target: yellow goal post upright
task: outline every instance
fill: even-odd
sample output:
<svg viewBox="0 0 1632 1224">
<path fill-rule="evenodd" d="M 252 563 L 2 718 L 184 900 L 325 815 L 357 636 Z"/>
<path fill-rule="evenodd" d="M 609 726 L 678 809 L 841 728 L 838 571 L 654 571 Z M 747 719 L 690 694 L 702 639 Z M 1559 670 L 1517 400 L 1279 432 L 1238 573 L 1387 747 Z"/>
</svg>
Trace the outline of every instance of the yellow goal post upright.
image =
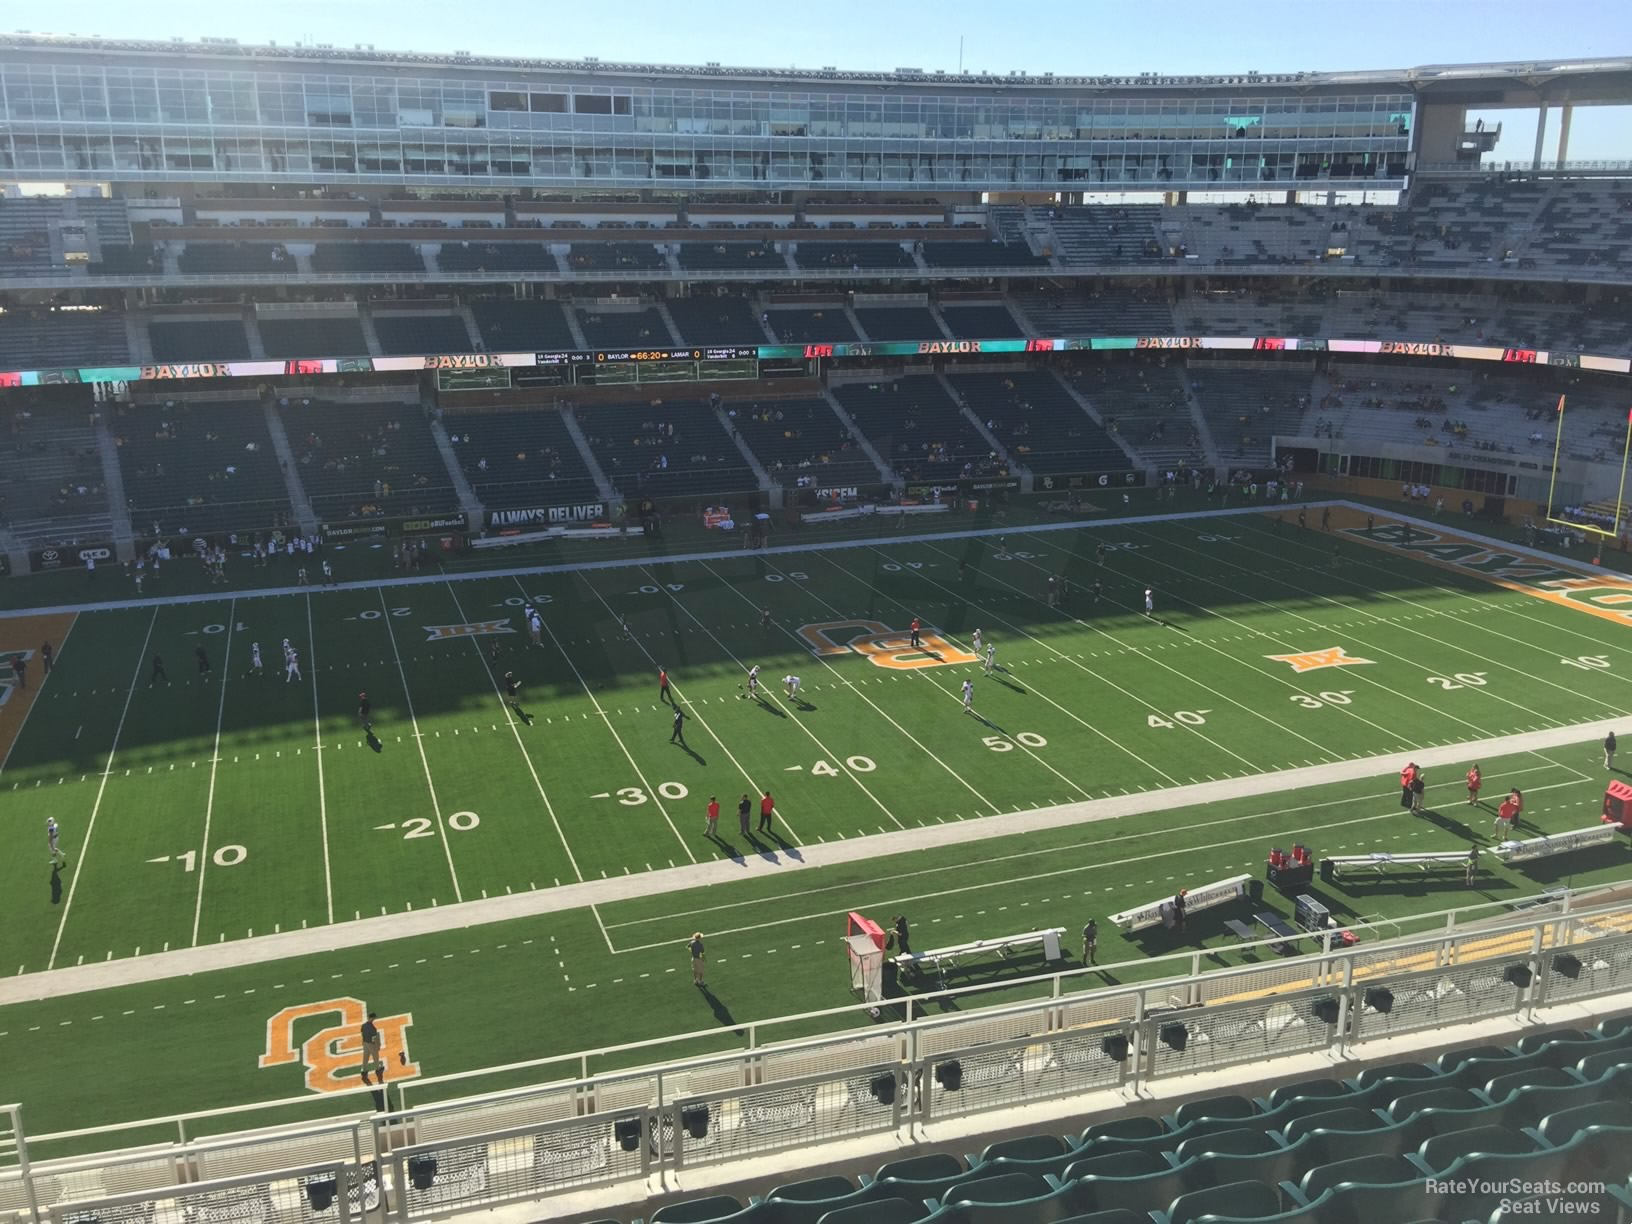
<svg viewBox="0 0 1632 1224">
<path fill-rule="evenodd" d="M 1625 509 L 1625 495 L 1629 461 L 1632 457 L 1632 409 L 1628 410 L 1619 483 L 1611 526 L 1607 528 L 1558 516 L 1555 512 L 1555 494 L 1560 464 L 1563 457 L 1562 438 L 1566 408 L 1566 395 L 1560 394 L 1555 413 L 1557 420 L 1546 519 L 1549 523 L 1605 538 L 1614 539 L 1620 535 Z"/>
</svg>

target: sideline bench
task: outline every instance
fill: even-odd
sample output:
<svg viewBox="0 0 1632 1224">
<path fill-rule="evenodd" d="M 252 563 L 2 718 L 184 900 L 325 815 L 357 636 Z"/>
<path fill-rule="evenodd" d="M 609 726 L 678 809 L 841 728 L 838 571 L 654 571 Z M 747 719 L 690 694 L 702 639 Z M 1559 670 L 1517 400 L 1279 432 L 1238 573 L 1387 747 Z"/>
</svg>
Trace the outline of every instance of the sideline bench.
<svg viewBox="0 0 1632 1224">
<path fill-rule="evenodd" d="M 1622 828 L 1617 824 L 1600 824 L 1592 827 L 1549 836 L 1504 842 L 1486 851 L 1502 861 L 1509 863 L 1528 861 L 1571 852 L 1581 849 L 1610 843 L 1617 840 Z"/>
<path fill-rule="evenodd" d="M 1045 959 L 1054 960 L 1060 957 L 1059 939 L 1065 934 L 1065 928 L 1047 928 L 1035 931 L 1003 937 L 977 940 L 926 951 L 899 954 L 892 959 L 898 969 L 918 969 L 926 965 L 931 966 L 937 971 L 941 988 L 945 988 L 946 971 L 949 966 L 955 968 L 965 958 L 995 953 L 1001 958 L 1007 958 L 1015 949 L 1038 945 L 1043 947 Z"/>
<path fill-rule="evenodd" d="M 1185 896 L 1185 910 L 1187 917 L 1196 913 L 1244 896 L 1247 884 L 1254 878 L 1249 874 L 1242 874 L 1197 888 L 1191 888 Z M 1156 925 L 1162 921 L 1161 908 L 1172 900 L 1171 894 L 1157 901 L 1109 916 L 1107 920 L 1127 933 Z"/>
<path fill-rule="evenodd" d="M 1329 856 L 1321 860 L 1321 877 L 1326 880 L 1337 878 L 1345 872 L 1360 869 L 1370 870 L 1381 876 L 1395 870 L 1414 869 L 1425 872 L 1432 870 L 1455 868 L 1465 871 L 1469 856 L 1467 850 L 1456 851 L 1395 853 L 1391 852 L 1376 852 L 1361 855 Z"/>
</svg>

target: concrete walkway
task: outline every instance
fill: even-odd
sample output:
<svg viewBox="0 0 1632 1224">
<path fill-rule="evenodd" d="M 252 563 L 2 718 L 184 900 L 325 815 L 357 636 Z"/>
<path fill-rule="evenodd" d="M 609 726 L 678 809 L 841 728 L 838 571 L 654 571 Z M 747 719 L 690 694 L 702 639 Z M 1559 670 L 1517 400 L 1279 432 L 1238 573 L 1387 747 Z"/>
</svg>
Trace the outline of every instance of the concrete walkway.
<svg viewBox="0 0 1632 1224">
<path fill-rule="evenodd" d="M 51 998 L 354 947 L 380 945 L 411 937 L 747 879 L 755 874 L 786 873 L 925 850 L 1145 814 L 1191 810 L 1212 804 L 1371 778 L 1386 778 L 1389 790 L 1403 761 L 1397 753 L 998 815 L 756 855 L 740 861 L 721 860 L 359 920 L 340 924 L 0 979 L 0 1005 Z M 1588 722 L 1495 738 L 1419 750 L 1412 758 L 1425 768 L 1596 743 L 1604 727 Z"/>
</svg>

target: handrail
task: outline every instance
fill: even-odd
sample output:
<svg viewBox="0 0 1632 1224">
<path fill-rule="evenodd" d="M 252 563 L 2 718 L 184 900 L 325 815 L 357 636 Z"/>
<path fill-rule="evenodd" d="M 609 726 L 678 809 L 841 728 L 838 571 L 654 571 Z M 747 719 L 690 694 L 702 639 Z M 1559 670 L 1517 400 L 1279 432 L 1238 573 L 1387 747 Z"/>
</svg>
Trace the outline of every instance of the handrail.
<svg viewBox="0 0 1632 1224">
<path fill-rule="evenodd" d="M 1131 980 L 1070 995 L 1074 1001 L 1099 995 L 1110 998 L 1136 991 L 1158 990 L 1198 980 L 1224 980 L 1234 975 L 1263 973 L 1262 964 L 1200 971 L 1205 952 L 1182 952 L 998 982 L 983 983 L 908 996 L 898 1002 L 907 1005 L 903 1026 L 928 1029 L 947 1018 L 935 1016 L 913 1021 L 913 1014 L 931 1004 L 961 1000 L 996 990 L 1012 991 L 1032 987 L 1048 987 L 1047 998 L 1064 999 L 1063 983 L 1095 975 L 1120 972 Z M 747 1024 L 748 1044 L 734 1056 L 773 1049 L 780 1052 L 813 1044 L 876 1036 L 884 1031 L 875 1026 L 869 1013 L 874 1004 L 861 1002 Z M 640 1050 L 722 1037 L 721 1029 L 711 1028 L 577 1052 L 555 1055 L 388 1084 L 400 1092 L 412 1086 L 416 1094 L 431 1087 L 495 1075 L 507 1075 L 575 1060 L 580 1073 L 565 1080 L 530 1086 L 540 1091 L 591 1078 L 588 1061 Z M 321 1097 L 311 1094 L 32 1136 L 31 1143 L 39 1144 L 176 1124 L 184 1133 L 187 1121 L 293 1107 L 309 1107 L 371 1092 L 361 1087 Z M 1511 912 L 1513 898 L 1416 915 L 1412 921 L 1443 923 L 1431 932 L 1365 945 L 1364 954 L 1437 942 L 1464 930 L 1474 914 Z M 863 1027 L 835 1031 L 825 1036 L 770 1046 L 761 1044 L 760 1030 L 789 1022 L 802 1024 L 841 1015 L 855 1015 Z M 1577 909 L 1574 901 L 1615 887 L 1632 885 L 1632 879 L 1617 884 L 1598 885 L 1564 893 L 1558 900 L 1562 914 L 1577 918 L 1624 911 L 1624 906 L 1614 902 Z M 1187 962 L 1191 972 L 1130 979 L 1133 972 L 1173 962 Z M 1329 950 L 1276 959 L 1272 964 L 1281 969 L 1304 959 L 1328 959 L 1348 953 Z M 982 1018 L 1003 1016 L 1010 1010 L 1037 1006 L 1038 1000 L 1008 1004 L 978 1013 Z M 621 1077 L 653 1072 L 673 1062 L 640 1065 L 608 1072 Z M 1283 942 L 1277 935 L 1235 946 L 1247 952 Z M 1534 915 L 1514 919 L 1518 930 L 1545 920 Z M 1494 926 L 1478 928 L 1481 935 L 1510 928 Z M 970 1016 L 948 1018 L 967 1022 Z"/>
</svg>

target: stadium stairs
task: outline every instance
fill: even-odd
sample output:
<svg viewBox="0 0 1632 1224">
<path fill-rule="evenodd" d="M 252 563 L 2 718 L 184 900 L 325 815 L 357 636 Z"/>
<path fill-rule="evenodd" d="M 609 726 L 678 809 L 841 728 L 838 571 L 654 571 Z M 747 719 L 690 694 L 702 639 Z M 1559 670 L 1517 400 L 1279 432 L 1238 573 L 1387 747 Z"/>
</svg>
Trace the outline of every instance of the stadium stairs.
<svg viewBox="0 0 1632 1224">
<path fill-rule="evenodd" d="M 893 486 L 898 495 L 904 485 L 904 480 L 886 463 L 873 443 L 860 429 L 829 387 L 823 386 L 822 395 L 853 438 L 875 466 L 882 481 Z"/>
<path fill-rule="evenodd" d="M 1015 463 L 1004 445 L 987 427 L 984 421 L 970 407 L 965 398 L 951 382 L 943 370 L 938 369 L 935 376 L 948 395 L 958 406 L 963 416 L 986 441 L 990 447 L 1000 458 L 1005 467 L 1014 472 L 1031 472 L 1029 467 Z"/>
<path fill-rule="evenodd" d="M 679 328 L 665 301 L 660 297 L 656 303 L 656 312 L 667 330 L 672 343 L 677 347 L 684 347 L 686 342 L 682 336 Z"/>
<path fill-rule="evenodd" d="M 562 410 L 562 421 L 588 470 L 595 480 L 600 499 L 609 507 L 622 499 L 607 477 L 591 448 L 574 411 L 570 407 Z"/>
<path fill-rule="evenodd" d="M 750 447 L 740 430 L 734 428 L 726 412 L 726 404 L 723 400 L 715 409 L 714 415 L 758 480 L 760 489 L 771 495 L 773 507 L 780 508 L 778 499 L 783 495 L 780 482 L 773 481 L 766 469 Z"/>
<path fill-rule="evenodd" d="M 308 535 L 316 534 L 320 525 L 299 475 L 299 464 L 295 462 L 282 419 L 276 409 L 276 397 L 270 391 L 262 397 L 262 407 L 274 451 L 283 473 L 290 502 L 301 532 Z"/>
<path fill-rule="evenodd" d="M 433 442 L 441 456 L 459 501 L 460 507 L 470 524 L 483 524 L 484 507 L 468 480 L 444 425 L 429 387 L 421 385 L 421 404 Z"/>
<path fill-rule="evenodd" d="M 684 1169 L 662 1184 L 578 1192 L 550 1200 L 554 1224 L 643 1220 L 649 1224 L 1268 1224 L 1386 1224 L 1557 1219 L 1539 1201 L 1501 1212 L 1501 1181 L 1600 1183 L 1574 1197 L 1599 1206 L 1580 1218 L 1624 1224 L 1632 1215 L 1627 1175 L 1632 1169 L 1632 997 L 1625 994 L 1593 1004 L 1567 1004 L 1538 1011 L 1528 1026 L 1507 1017 L 1383 1041 L 1362 1060 L 1336 1062 L 1322 1054 L 1303 1054 L 1154 1082 L 1136 1099 L 1112 1088 L 977 1116 L 933 1119 L 907 1136 L 899 1132 Z M 1431 1182 L 1452 1180 L 1465 1186 L 1435 1189 Z M 536 1206 L 513 1221 L 539 1219 Z"/>
<path fill-rule="evenodd" d="M 1049 372 L 1066 392 L 1101 429 L 1106 429 L 1103 417 L 1092 401 L 1068 380 L 1060 377 L 1057 371 L 1051 368 Z M 1105 430 L 1123 452 L 1131 468 L 1142 469 L 1148 466 L 1145 460 L 1134 449 L 1119 431 Z"/>
<path fill-rule="evenodd" d="M 98 413 L 95 429 L 95 438 L 102 470 L 115 549 L 115 559 L 121 563 L 134 558 L 134 532 L 119 459 L 117 442 L 103 415 Z"/>
</svg>

